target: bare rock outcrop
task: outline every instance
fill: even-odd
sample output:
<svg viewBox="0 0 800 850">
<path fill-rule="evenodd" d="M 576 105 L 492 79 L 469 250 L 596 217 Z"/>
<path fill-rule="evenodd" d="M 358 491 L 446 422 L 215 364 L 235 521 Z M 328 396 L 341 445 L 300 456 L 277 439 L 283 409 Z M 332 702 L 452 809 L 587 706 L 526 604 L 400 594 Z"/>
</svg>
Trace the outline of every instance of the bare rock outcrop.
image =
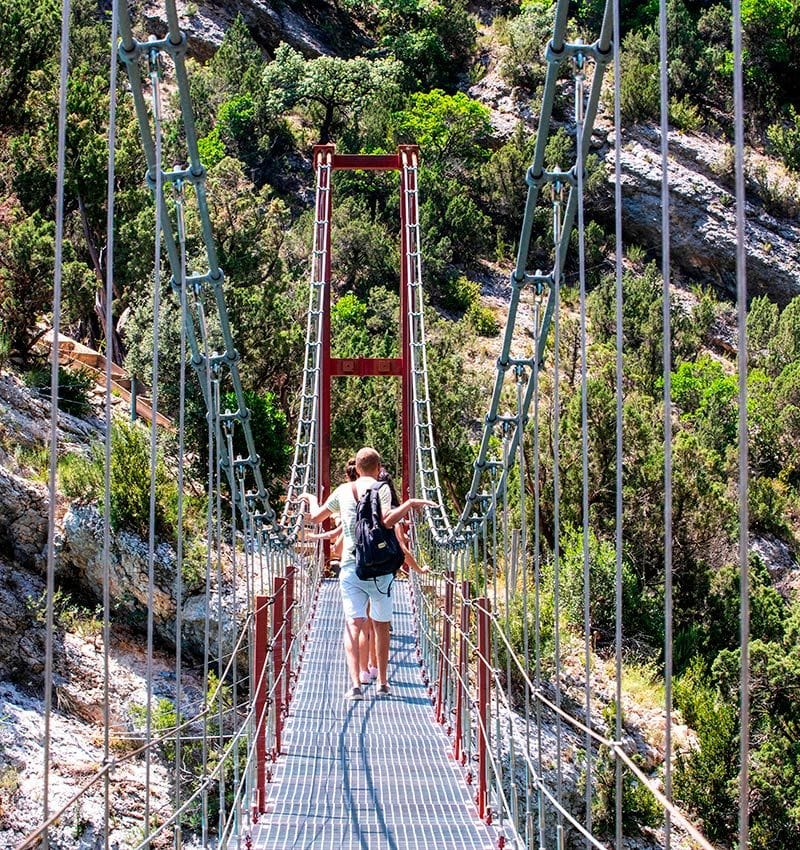
<svg viewBox="0 0 800 850">
<path fill-rule="evenodd" d="M 669 137 L 670 229 L 672 264 L 696 279 L 703 279 L 735 294 L 736 233 L 734 196 L 730 181 L 730 147 L 706 136 L 671 132 Z M 795 219 L 775 218 L 749 187 L 746 215 L 748 289 L 751 294 L 767 294 L 784 303 L 800 293 L 800 223 Z M 657 252 L 661 250 L 661 179 L 660 130 L 649 126 L 638 126 L 623 130 L 621 152 L 623 216 L 626 238 Z M 610 130 L 607 136 L 608 146 L 602 150 L 611 182 L 614 174 L 614 133 Z"/>
<path fill-rule="evenodd" d="M 117 620 L 121 619 L 135 627 L 142 627 L 147 621 L 148 609 L 152 609 L 154 633 L 166 645 L 174 645 L 177 604 L 175 595 L 177 563 L 175 549 L 166 542 L 159 542 L 154 552 L 152 606 L 149 589 L 149 558 L 147 542 L 135 534 L 121 530 L 110 535 L 109 586 Z M 68 582 L 99 599 L 103 583 L 103 518 L 95 506 L 71 506 L 64 517 L 57 542 L 56 569 L 59 581 Z M 235 612 L 231 589 L 225 585 L 220 599 L 215 580 L 210 600 L 204 595 L 187 595 L 182 601 L 182 640 L 186 651 L 198 658 L 202 657 L 207 623 L 211 644 L 216 646 L 221 628 L 223 647 L 231 648 L 235 639 L 237 616 L 244 616 L 246 601 L 240 591 Z"/>
<path fill-rule="evenodd" d="M 23 566 L 32 566 L 41 555 L 46 545 L 48 528 L 48 501 L 46 497 L 45 488 L 12 473 L 0 465 L 0 556 L 5 556 Z"/>
<path fill-rule="evenodd" d="M 359 37 L 359 32 L 335 3 L 294 0 L 278 3 L 267 0 L 234 0 L 230 2 L 206 1 L 177 3 L 181 28 L 187 33 L 189 54 L 203 61 L 211 57 L 221 43 L 226 32 L 238 15 L 242 16 L 255 40 L 267 54 L 271 54 L 282 41 L 309 57 L 347 53 L 347 42 L 364 46 L 367 40 Z M 167 27 L 163 4 L 147 0 L 141 11 L 146 25 L 157 37 L 164 37 Z"/>
<path fill-rule="evenodd" d="M 794 551 L 786 542 L 772 535 L 765 534 L 752 537 L 750 543 L 750 551 L 760 557 L 769 571 L 770 577 L 774 586 L 785 598 L 790 599 L 796 598 L 800 587 L 800 564 Z"/>
</svg>

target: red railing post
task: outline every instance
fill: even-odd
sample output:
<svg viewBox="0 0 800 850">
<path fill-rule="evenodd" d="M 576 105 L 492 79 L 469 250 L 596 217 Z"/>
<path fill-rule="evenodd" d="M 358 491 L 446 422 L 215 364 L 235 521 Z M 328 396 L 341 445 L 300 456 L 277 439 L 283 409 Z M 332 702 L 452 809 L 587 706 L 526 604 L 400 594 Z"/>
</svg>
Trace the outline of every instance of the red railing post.
<svg viewBox="0 0 800 850">
<path fill-rule="evenodd" d="M 454 758 L 463 764 L 467 758 L 463 745 L 463 736 L 464 726 L 463 722 L 464 700 L 469 698 L 466 692 L 468 675 L 467 666 L 467 637 L 469 629 L 470 613 L 469 599 L 470 593 L 470 586 L 468 581 L 461 581 L 461 588 L 462 599 L 461 606 L 458 665 L 456 679 L 456 692 Z"/>
<path fill-rule="evenodd" d="M 445 578 L 444 616 L 442 640 L 439 662 L 437 702 L 436 707 L 436 718 L 438 723 L 444 724 L 447 713 L 446 692 L 448 679 L 448 669 L 450 662 L 451 643 L 454 590 L 454 576 L 452 571 L 448 571 Z"/>
<path fill-rule="evenodd" d="M 272 637 L 274 678 L 273 701 L 275 716 L 275 739 L 273 751 L 273 758 L 277 757 L 281 752 L 282 727 L 283 723 L 283 698 L 284 686 L 280 678 L 284 673 L 285 635 L 285 607 L 284 609 L 286 579 L 282 577 L 275 577 L 273 585 L 274 600 Z"/>
<path fill-rule="evenodd" d="M 477 732 L 478 758 L 477 804 L 479 815 L 483 821 L 491 817 L 488 808 L 488 758 L 489 736 L 489 705 L 491 689 L 490 626 L 490 602 L 488 598 L 483 597 L 476 600 L 477 620 L 478 665 L 477 670 L 477 702 L 478 724 Z"/>
<path fill-rule="evenodd" d="M 289 564 L 286 571 L 285 590 L 285 601 L 284 614 L 285 618 L 284 645 L 284 714 L 287 710 L 291 699 L 292 649 L 293 627 L 293 617 L 296 568 L 294 564 Z"/>
<path fill-rule="evenodd" d="M 268 631 L 268 615 L 269 597 L 265 595 L 255 595 L 254 644 L 255 707 L 257 779 L 256 802 L 254 809 L 254 819 L 266 810 L 266 712 L 268 679 L 266 667 L 267 661 Z"/>
</svg>

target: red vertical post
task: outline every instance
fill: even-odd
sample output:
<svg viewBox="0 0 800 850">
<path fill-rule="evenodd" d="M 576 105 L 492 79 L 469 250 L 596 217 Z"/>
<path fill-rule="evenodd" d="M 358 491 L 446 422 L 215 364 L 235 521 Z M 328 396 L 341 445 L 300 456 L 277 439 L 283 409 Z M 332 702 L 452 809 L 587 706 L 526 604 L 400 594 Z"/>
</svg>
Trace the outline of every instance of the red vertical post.
<svg viewBox="0 0 800 850">
<path fill-rule="evenodd" d="M 256 793 L 256 804 L 254 810 L 254 817 L 266 811 L 266 698 L 268 683 L 268 678 L 266 669 L 268 637 L 268 612 L 269 598 L 265 595 L 255 595 L 254 642 L 255 712 L 256 734 L 256 775 L 257 780 Z"/>
<path fill-rule="evenodd" d="M 461 606 L 458 663 L 456 681 L 456 692 L 454 758 L 463 763 L 466 759 L 466 754 L 463 745 L 463 723 L 464 701 L 468 696 L 466 692 L 467 680 L 467 637 L 469 629 L 470 613 L 469 603 L 470 587 L 468 581 L 461 581 L 461 587 L 462 601 Z"/>
<path fill-rule="evenodd" d="M 447 712 L 445 693 L 447 686 L 447 672 L 450 661 L 452 628 L 451 621 L 453 615 L 454 585 L 454 576 L 452 571 L 448 571 L 445 578 L 444 614 L 442 640 L 439 662 L 437 703 L 436 708 L 436 718 L 440 725 L 444 723 Z"/>
<path fill-rule="evenodd" d="M 275 577 L 273 585 L 273 631 L 272 635 L 273 649 L 273 668 L 275 680 L 275 685 L 273 691 L 273 701 L 275 713 L 275 740 L 273 754 L 276 758 L 281 752 L 282 727 L 283 723 L 283 699 L 284 687 L 283 682 L 280 678 L 284 671 L 284 659 L 285 645 L 284 641 L 285 625 L 285 589 L 286 579 L 282 577 Z"/>
<path fill-rule="evenodd" d="M 487 597 L 476 600 L 478 641 L 477 694 L 478 727 L 477 731 L 478 757 L 477 806 L 480 818 L 486 821 L 490 816 L 488 805 L 488 758 L 489 736 L 489 703 L 491 690 L 490 627 L 490 602 Z"/>
<path fill-rule="evenodd" d="M 290 564 L 287 568 L 284 590 L 284 615 L 285 619 L 284 642 L 284 710 L 288 710 L 289 703 L 291 699 L 291 684 L 292 664 L 291 649 L 293 634 L 293 620 L 295 577 L 296 568 L 294 564 Z"/>
</svg>

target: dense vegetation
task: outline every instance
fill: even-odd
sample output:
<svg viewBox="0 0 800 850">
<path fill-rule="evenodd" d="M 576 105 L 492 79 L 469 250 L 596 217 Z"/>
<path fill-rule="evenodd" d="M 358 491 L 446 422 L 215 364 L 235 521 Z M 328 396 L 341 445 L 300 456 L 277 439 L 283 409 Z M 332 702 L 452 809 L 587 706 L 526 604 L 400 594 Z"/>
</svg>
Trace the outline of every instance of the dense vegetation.
<svg viewBox="0 0 800 850">
<path fill-rule="evenodd" d="M 521 128 L 503 140 L 494 136 L 488 108 L 464 92 L 484 72 L 477 56 L 489 39 L 500 58 L 500 74 L 536 102 L 544 76 L 543 49 L 550 35 L 552 9 L 546 0 L 496 3 L 492 31 L 482 36 L 463 0 L 338 0 L 335 21 L 351 29 L 344 55 L 308 57 L 287 45 L 258 45 L 239 17 L 209 62 L 190 61 L 190 76 L 214 226 L 235 338 L 270 485 L 284 477 L 299 382 L 313 213 L 309 208 L 310 146 L 334 140 L 340 152 L 381 152 L 411 141 L 422 146 L 421 209 L 434 421 L 444 479 L 454 503 L 463 495 L 483 398 L 465 366 L 465 345 L 478 334 L 497 334 L 497 318 L 480 300 L 477 271 L 508 264 L 517 235 L 532 141 Z M 713 840 L 732 845 L 736 806 L 738 591 L 736 571 L 736 381 L 730 356 L 708 350 L 709 331 L 719 309 L 710 291 L 699 287 L 692 308 L 673 304 L 674 336 L 672 340 L 676 704 L 698 736 L 699 749 L 680 754 L 675 796 L 694 811 Z M 57 54 L 60 6 L 55 0 L 5 0 L 0 12 L 0 364 L 11 357 L 33 386 L 46 386 L 35 344 L 49 318 L 53 266 Z M 629 246 L 625 276 L 625 636 L 640 657 L 657 664 L 663 641 L 661 276 L 640 250 Z M 67 332 L 96 347 L 104 346 L 106 117 L 108 106 L 108 23 L 102 3 L 75 0 L 68 109 L 64 321 Z M 762 562 L 753 559 L 753 610 L 753 848 L 792 849 L 800 840 L 799 602 L 778 595 Z M 750 311 L 750 513 L 753 533 L 774 535 L 796 548 L 800 498 L 800 298 L 783 308 L 756 298 Z M 334 355 L 390 356 L 397 352 L 399 195 L 394 175 L 336 175 L 333 219 Z M 601 652 L 612 642 L 614 471 L 613 281 L 607 256 L 612 242 L 603 167 L 592 159 L 587 186 L 594 219 L 587 230 L 591 333 L 589 389 L 594 618 Z M 121 97 L 118 112 L 113 357 L 147 385 L 151 379 L 152 329 L 152 202 L 143 180 L 144 162 L 130 98 Z M 790 0 L 743 0 L 748 140 L 800 171 L 800 5 Z M 682 128 L 731 137 L 731 56 L 729 3 L 674 0 L 669 6 L 671 122 Z M 371 442 L 399 467 L 397 385 L 377 377 L 364 383 L 344 378 L 334 387 L 333 476 L 355 446 Z M 563 558 L 566 619 L 580 625 L 580 386 L 574 368 L 562 375 Z M 627 124 L 658 116 L 658 3 L 623 0 L 622 113 Z M 137 428 L 119 431 L 114 522 L 136 530 L 145 521 L 142 482 L 133 475 L 144 446 Z M 163 410 L 177 413 L 179 316 L 165 288 L 160 340 Z M 100 486 L 96 461 L 67 461 L 60 471 L 65 493 L 89 498 Z M 191 379 L 187 409 L 189 435 L 204 464 L 205 416 L 199 389 Z M 576 2 L 569 31 L 593 40 L 604 5 L 600 0 Z M 565 293 L 562 363 L 577 363 L 573 291 Z M 548 209 L 538 211 L 530 266 L 549 266 Z M 165 120 L 165 160 L 181 161 L 181 139 L 172 103 Z M 563 128 L 550 139 L 547 166 L 567 164 L 574 141 Z M 163 478 L 158 503 L 160 530 L 170 535 L 175 495 Z M 552 460 L 542 461 L 543 529 L 551 528 Z M 196 246 L 197 222 L 189 216 L 190 251 Z M 79 388 L 74 413 L 87 403 Z M 575 283 L 573 258 L 566 279 Z"/>
</svg>

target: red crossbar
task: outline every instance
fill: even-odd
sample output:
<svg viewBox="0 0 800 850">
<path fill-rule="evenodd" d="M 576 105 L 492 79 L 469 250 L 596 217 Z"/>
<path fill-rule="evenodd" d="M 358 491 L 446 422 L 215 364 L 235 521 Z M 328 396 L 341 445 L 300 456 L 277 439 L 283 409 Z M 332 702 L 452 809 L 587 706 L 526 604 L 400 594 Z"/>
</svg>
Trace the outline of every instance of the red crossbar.
<svg viewBox="0 0 800 850">
<path fill-rule="evenodd" d="M 403 372 L 403 358 L 331 358 L 331 376 L 401 376 Z"/>
<path fill-rule="evenodd" d="M 396 153 L 381 155 L 353 154 L 333 154 L 333 170 L 370 170 L 383 171 L 400 169 L 400 157 Z"/>
</svg>

